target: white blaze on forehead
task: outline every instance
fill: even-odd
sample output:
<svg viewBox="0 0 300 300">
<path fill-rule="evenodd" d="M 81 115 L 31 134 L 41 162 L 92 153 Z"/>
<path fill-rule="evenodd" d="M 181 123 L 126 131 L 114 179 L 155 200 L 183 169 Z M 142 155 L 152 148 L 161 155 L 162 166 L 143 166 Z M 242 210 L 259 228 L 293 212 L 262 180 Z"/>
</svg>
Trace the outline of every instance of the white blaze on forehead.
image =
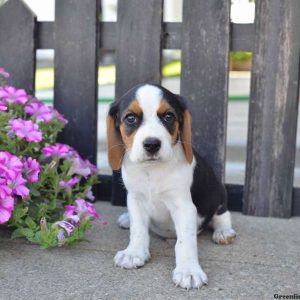
<svg viewBox="0 0 300 300">
<path fill-rule="evenodd" d="M 157 114 L 157 111 L 159 107 L 161 99 L 162 99 L 162 92 L 158 87 L 150 85 L 146 85 L 141 87 L 136 91 L 136 97 L 143 112 L 143 115 L 145 119 L 151 118 L 152 116 Z"/>
<path fill-rule="evenodd" d="M 135 99 L 137 100 L 140 107 L 143 113 L 143 118 L 142 123 L 139 127 L 135 134 L 132 146 L 129 155 L 129 159 L 133 162 L 141 162 L 149 159 L 148 153 L 145 153 L 144 144 L 145 139 L 150 137 L 159 139 L 161 142 L 161 147 L 157 154 L 157 158 L 163 161 L 167 161 L 171 159 L 173 154 L 172 145 L 172 141 L 171 136 L 167 130 L 159 119 L 157 114 L 163 97 L 163 91 L 158 87 L 148 84 L 142 86 L 138 88 L 135 94 Z"/>
</svg>

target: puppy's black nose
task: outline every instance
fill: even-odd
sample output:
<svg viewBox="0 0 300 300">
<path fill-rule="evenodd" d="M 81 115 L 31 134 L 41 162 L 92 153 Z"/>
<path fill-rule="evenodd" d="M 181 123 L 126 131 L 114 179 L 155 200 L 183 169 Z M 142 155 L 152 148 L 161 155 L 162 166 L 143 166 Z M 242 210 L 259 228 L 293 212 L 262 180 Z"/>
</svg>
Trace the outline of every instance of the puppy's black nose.
<svg viewBox="0 0 300 300">
<path fill-rule="evenodd" d="M 154 154 L 158 152 L 161 146 L 161 142 L 160 140 L 156 138 L 153 138 L 149 137 L 151 138 L 146 138 L 143 143 L 143 146 L 146 151 L 150 154 Z"/>
</svg>

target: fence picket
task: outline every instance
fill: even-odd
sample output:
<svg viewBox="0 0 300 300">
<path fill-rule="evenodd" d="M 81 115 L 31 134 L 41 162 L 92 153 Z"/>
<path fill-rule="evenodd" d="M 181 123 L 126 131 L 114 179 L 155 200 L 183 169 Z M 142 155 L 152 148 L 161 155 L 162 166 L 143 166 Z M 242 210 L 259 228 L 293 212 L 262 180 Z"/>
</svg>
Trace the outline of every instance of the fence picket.
<svg viewBox="0 0 300 300">
<path fill-rule="evenodd" d="M 118 43 L 116 51 L 116 63 L 117 67 L 116 76 L 116 97 L 120 97 L 124 93 L 133 86 L 139 83 L 145 82 L 160 83 L 161 75 L 161 50 L 162 44 L 161 40 L 162 30 L 162 12 L 163 0 L 128 0 L 126 1 L 119 1 L 118 6 L 118 10 L 117 39 Z"/>
<path fill-rule="evenodd" d="M 95 163 L 97 154 L 97 77 L 98 58 L 97 56 L 98 48 L 98 10 L 99 6 L 97 0 L 65 0 L 61 1 L 56 1 L 55 10 L 55 80 L 54 103 L 57 109 L 64 114 L 69 121 L 68 125 L 63 132 L 60 138 L 66 143 L 78 149 L 79 153 L 90 160 Z"/>
<path fill-rule="evenodd" d="M 195 149 L 213 166 L 216 173 L 220 179 L 224 180 L 225 149 L 226 143 L 227 104 L 228 92 L 228 69 L 229 47 L 230 11 L 230 1 L 207 0 L 187 0 L 183 2 L 182 61 L 181 94 L 189 100 L 192 115 L 193 133 L 193 144 Z"/>
<path fill-rule="evenodd" d="M 0 12 L 0 67 L 4 67 L 11 75 L 11 81 L 16 87 L 26 89 L 30 94 L 34 94 L 35 78 L 35 39 L 36 17 L 23 1 L 17 0 L 10 0 L 1 7 Z"/>
<path fill-rule="evenodd" d="M 298 107 L 299 69 L 300 37 L 299 33 L 300 23 L 300 2 L 292 0 L 281 1 L 277 0 L 262 0 L 256 2 L 256 21 L 255 46 L 251 85 L 251 96 L 249 122 L 246 177 L 244 200 L 244 213 L 261 216 L 291 217 L 292 200 L 293 178 L 295 159 L 297 121 Z"/>
</svg>

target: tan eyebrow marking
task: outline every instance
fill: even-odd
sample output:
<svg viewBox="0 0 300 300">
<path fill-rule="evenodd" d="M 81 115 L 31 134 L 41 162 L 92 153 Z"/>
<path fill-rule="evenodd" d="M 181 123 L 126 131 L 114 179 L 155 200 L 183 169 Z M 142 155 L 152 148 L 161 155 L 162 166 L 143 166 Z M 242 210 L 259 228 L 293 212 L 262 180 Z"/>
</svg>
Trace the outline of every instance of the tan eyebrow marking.
<svg viewBox="0 0 300 300">
<path fill-rule="evenodd" d="M 158 114 L 162 114 L 166 112 L 167 111 L 172 110 L 173 112 L 173 108 L 170 105 L 166 100 L 163 99 L 160 101 L 160 105 L 157 111 Z"/>
<path fill-rule="evenodd" d="M 142 110 L 140 106 L 138 101 L 137 100 L 133 100 L 130 104 L 128 108 L 128 110 L 132 112 L 137 115 L 141 115 L 142 114 Z"/>
<path fill-rule="evenodd" d="M 157 111 L 158 116 L 159 115 L 162 115 L 167 112 L 175 112 L 174 108 L 164 99 L 162 99 L 160 103 L 160 105 Z M 174 145 L 177 143 L 179 131 L 179 124 L 177 118 L 176 118 L 174 122 L 173 127 L 171 131 L 171 136 L 173 146 Z"/>
</svg>

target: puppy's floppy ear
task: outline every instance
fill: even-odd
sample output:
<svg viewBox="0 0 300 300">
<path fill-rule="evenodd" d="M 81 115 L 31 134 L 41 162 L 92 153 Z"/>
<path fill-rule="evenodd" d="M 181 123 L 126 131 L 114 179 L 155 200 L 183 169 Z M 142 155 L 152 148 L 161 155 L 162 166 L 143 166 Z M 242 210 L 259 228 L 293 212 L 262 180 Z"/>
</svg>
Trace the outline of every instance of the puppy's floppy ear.
<svg viewBox="0 0 300 300">
<path fill-rule="evenodd" d="M 123 158 L 125 151 L 125 149 L 123 141 L 121 136 L 120 131 L 117 127 L 116 120 L 117 122 L 117 112 L 118 110 L 117 105 L 113 104 L 110 110 L 106 120 L 107 126 L 107 136 L 108 156 L 108 160 L 110 165 L 113 170 L 119 170 L 121 167 Z"/>
<path fill-rule="evenodd" d="M 178 107 L 177 108 L 180 112 L 180 117 L 182 114 L 182 120 L 181 118 L 179 119 L 180 125 L 180 138 L 184 151 L 186 159 L 189 164 L 191 164 L 193 160 L 192 138 L 191 117 L 191 116 L 187 108 L 187 100 L 183 97 L 179 95 L 176 95 L 178 101 L 177 103 Z"/>
<path fill-rule="evenodd" d="M 185 153 L 186 159 L 189 164 L 191 164 L 193 160 L 192 138 L 191 120 L 191 116 L 187 109 L 183 112 L 183 123 L 180 134 L 180 139 L 182 143 L 183 148 Z"/>
</svg>

